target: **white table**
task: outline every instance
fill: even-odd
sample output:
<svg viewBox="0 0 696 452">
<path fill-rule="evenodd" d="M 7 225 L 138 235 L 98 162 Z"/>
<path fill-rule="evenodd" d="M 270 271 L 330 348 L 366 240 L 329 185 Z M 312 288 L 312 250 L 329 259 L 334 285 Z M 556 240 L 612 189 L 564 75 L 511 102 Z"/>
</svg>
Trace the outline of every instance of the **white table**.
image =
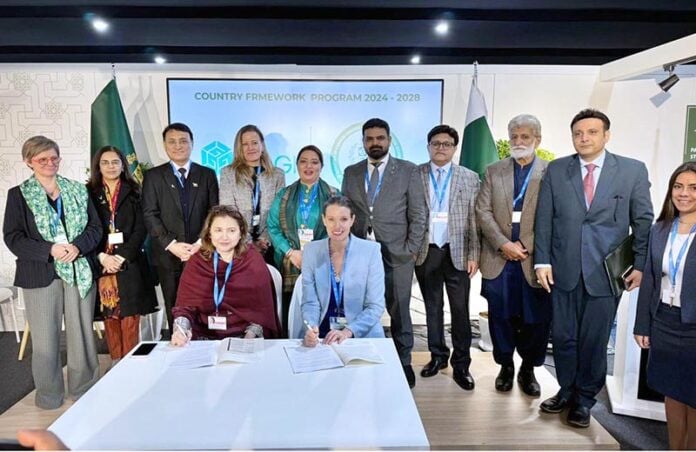
<svg viewBox="0 0 696 452">
<path fill-rule="evenodd" d="M 282 346 L 300 341 L 288 340 L 266 340 L 264 360 L 249 364 L 233 364 L 189 370 L 168 369 L 167 364 L 180 352 L 161 342 L 147 358 L 125 358 L 49 427 L 72 449 L 179 449 L 332 448 L 429 447 L 426 435 L 391 339 L 360 339 L 373 341 L 384 360 L 384 364 L 365 364 L 304 374 L 293 374 Z"/>
</svg>

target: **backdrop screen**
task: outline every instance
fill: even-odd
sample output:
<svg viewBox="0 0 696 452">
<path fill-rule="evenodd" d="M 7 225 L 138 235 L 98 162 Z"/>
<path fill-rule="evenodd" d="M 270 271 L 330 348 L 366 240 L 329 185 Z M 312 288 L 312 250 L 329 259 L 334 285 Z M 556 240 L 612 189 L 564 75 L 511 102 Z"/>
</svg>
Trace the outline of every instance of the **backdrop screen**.
<svg viewBox="0 0 696 452">
<path fill-rule="evenodd" d="M 168 101 L 170 122 L 182 122 L 191 127 L 194 135 L 193 160 L 218 171 L 231 162 L 234 139 L 237 130 L 245 124 L 256 124 L 264 134 L 266 147 L 274 164 L 285 172 L 288 185 L 298 178 L 295 162 L 297 153 L 301 147 L 310 144 L 318 146 L 324 154 L 324 166 L 322 177 L 330 184 L 340 188 L 344 167 L 365 158 L 361 140 L 361 126 L 368 119 L 379 116 L 390 124 L 392 138 L 391 155 L 418 163 L 428 161 L 426 145 L 428 130 L 441 122 L 443 80 L 355 81 L 309 80 L 248 80 L 168 79 Z"/>
</svg>

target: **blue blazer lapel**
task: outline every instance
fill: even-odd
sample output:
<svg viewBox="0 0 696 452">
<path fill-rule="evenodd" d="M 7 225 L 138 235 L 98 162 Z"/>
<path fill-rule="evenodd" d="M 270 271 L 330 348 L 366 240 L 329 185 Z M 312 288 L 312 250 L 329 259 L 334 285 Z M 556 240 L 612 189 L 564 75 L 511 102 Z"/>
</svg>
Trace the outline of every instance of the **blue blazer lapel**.
<svg viewBox="0 0 696 452">
<path fill-rule="evenodd" d="M 652 242 L 652 250 L 647 251 L 653 253 L 653 270 L 655 277 L 655 287 L 659 290 L 661 283 L 663 259 L 664 252 L 666 248 L 670 229 L 668 225 L 667 227 L 653 229 L 655 235 Z M 692 249 L 689 254 L 693 251 Z"/>
<path fill-rule="evenodd" d="M 567 174 L 569 179 L 575 190 L 578 200 L 587 213 L 584 191 L 582 183 L 581 171 L 579 162 L 579 158 L 576 154 L 571 160 L 568 166 L 567 170 Z"/>
<path fill-rule="evenodd" d="M 600 176 L 596 188 L 592 204 L 589 211 L 593 211 L 593 206 L 597 206 L 602 204 L 601 201 L 611 194 L 611 188 L 615 181 L 618 172 L 616 158 L 606 150 L 605 155 L 604 166 L 601 170 Z M 595 210 L 599 207 L 595 207 Z"/>
</svg>

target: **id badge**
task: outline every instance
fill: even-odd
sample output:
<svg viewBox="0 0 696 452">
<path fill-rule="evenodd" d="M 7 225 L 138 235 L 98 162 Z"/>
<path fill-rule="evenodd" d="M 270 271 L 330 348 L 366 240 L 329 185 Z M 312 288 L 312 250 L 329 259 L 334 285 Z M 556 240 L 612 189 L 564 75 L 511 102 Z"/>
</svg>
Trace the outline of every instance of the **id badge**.
<svg viewBox="0 0 696 452">
<path fill-rule="evenodd" d="M 434 223 L 442 223 L 447 224 L 448 220 L 448 212 L 431 212 L 431 221 Z"/>
<path fill-rule="evenodd" d="M 66 244 L 69 243 L 67 237 L 65 233 L 61 232 L 57 234 L 54 239 L 54 243 L 62 244 Z"/>
<path fill-rule="evenodd" d="M 260 224 L 260 215 L 253 215 L 252 218 L 252 226 L 259 226 Z"/>
<path fill-rule="evenodd" d="M 330 329 L 333 330 L 340 330 L 344 329 L 347 325 L 347 321 L 346 317 L 334 317 L 332 316 L 329 318 L 330 322 Z"/>
<path fill-rule="evenodd" d="M 512 222 L 515 223 L 520 223 L 521 221 L 521 216 L 522 212 L 520 211 L 514 211 L 512 214 Z"/>
<path fill-rule="evenodd" d="M 108 236 L 108 244 L 111 245 L 115 245 L 122 244 L 124 241 L 122 232 L 116 232 L 114 233 L 109 233 Z"/>
<path fill-rule="evenodd" d="M 208 318 L 208 326 L 210 330 L 227 330 L 227 321 L 226 317 L 213 315 L 209 315 Z"/>
<path fill-rule="evenodd" d="M 312 229 L 304 228 L 299 228 L 297 232 L 298 232 L 298 235 L 300 243 L 301 250 L 303 250 L 304 246 L 312 241 L 313 241 L 313 231 Z"/>
</svg>

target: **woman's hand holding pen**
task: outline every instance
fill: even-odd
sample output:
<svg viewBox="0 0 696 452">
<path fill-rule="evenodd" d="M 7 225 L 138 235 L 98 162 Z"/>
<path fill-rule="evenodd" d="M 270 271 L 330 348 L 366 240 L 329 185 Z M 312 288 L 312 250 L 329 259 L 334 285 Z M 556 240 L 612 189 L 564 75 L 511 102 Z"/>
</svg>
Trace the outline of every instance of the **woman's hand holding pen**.
<svg viewBox="0 0 696 452">
<path fill-rule="evenodd" d="M 306 319 L 304 322 L 306 326 L 306 332 L 304 337 L 303 344 L 306 347 L 314 347 L 319 344 L 319 334 L 318 327 L 314 326 L 314 327 L 310 326 Z"/>
</svg>

